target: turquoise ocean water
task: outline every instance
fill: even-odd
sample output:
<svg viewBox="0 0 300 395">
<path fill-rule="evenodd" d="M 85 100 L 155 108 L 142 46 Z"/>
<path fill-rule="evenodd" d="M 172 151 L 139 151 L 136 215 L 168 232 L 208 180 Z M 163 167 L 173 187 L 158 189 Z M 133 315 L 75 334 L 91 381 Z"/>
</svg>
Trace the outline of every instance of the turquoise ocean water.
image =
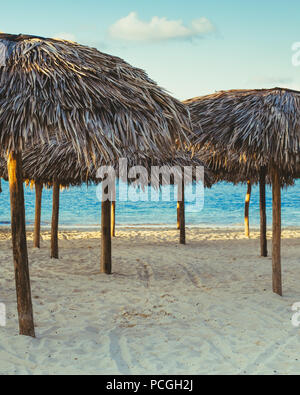
<svg viewBox="0 0 300 395">
<path fill-rule="evenodd" d="M 204 202 L 204 209 L 186 213 L 186 221 L 188 225 L 199 226 L 225 226 L 234 227 L 243 225 L 244 202 L 246 190 L 246 185 L 236 186 L 225 183 L 221 183 L 210 189 L 205 189 Z M 67 227 L 92 227 L 100 224 L 101 214 L 101 205 L 97 197 L 96 186 L 73 187 L 61 192 L 60 209 L 60 224 Z M 158 202 L 117 202 L 116 215 L 117 225 L 176 225 L 176 204 L 174 200 L 169 202 L 162 201 Z M 283 190 L 282 197 L 282 220 L 284 226 L 300 226 L 300 179 L 295 186 Z M 2 180 L 2 187 L 3 191 L 0 195 L 0 225 L 4 226 L 10 224 L 9 188 L 7 183 Z M 253 186 L 250 208 L 250 225 L 259 226 L 259 193 L 258 186 Z M 51 220 L 52 196 L 52 191 L 44 189 L 42 205 L 42 225 L 49 225 Z M 25 187 L 26 215 L 26 220 L 29 225 L 33 223 L 34 217 L 35 191 Z M 267 191 L 267 205 L 269 224 L 271 224 L 272 211 L 271 207 L 272 199 L 270 187 Z"/>
</svg>

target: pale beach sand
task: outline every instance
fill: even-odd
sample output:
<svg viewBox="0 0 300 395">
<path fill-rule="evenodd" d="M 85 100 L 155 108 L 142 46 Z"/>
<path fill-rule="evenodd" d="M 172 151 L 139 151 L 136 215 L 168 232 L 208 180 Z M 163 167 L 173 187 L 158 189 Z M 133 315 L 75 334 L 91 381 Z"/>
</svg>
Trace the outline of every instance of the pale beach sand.
<svg viewBox="0 0 300 395">
<path fill-rule="evenodd" d="M 187 231 L 188 245 L 178 246 L 178 231 L 150 229 L 117 229 L 118 237 L 113 240 L 113 276 L 100 275 L 100 232 L 60 231 L 60 260 L 50 260 L 49 255 L 49 232 L 43 232 L 42 250 L 32 249 L 32 233 L 28 233 L 29 256 L 37 339 L 18 336 L 15 289 L 10 235 L 8 230 L 0 230 L 0 301 L 7 305 L 7 327 L 0 327 L 0 374 L 275 374 L 300 373 L 300 329 L 291 325 L 292 304 L 300 301 L 300 229 L 283 230 L 282 254 L 284 298 L 279 297 L 271 292 L 271 258 L 259 258 L 258 232 L 253 232 L 250 240 L 245 238 L 242 230 L 191 229 Z"/>
</svg>

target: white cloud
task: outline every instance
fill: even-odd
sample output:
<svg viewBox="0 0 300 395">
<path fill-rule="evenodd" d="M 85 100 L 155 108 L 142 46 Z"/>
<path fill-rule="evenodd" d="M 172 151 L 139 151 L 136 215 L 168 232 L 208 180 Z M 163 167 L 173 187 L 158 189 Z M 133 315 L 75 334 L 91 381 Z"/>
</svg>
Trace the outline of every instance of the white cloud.
<svg viewBox="0 0 300 395">
<path fill-rule="evenodd" d="M 215 29 L 212 23 L 207 18 L 203 17 L 192 21 L 190 26 L 185 26 L 181 20 L 169 20 L 165 17 L 161 18 L 155 16 L 148 22 L 140 20 L 136 12 L 131 12 L 128 16 L 122 18 L 113 24 L 109 29 L 109 33 L 111 37 L 130 41 L 159 41 L 173 39 L 192 38 L 201 37 L 214 31 Z"/>
<path fill-rule="evenodd" d="M 266 85 L 274 85 L 272 86 L 278 85 L 276 86 L 287 84 L 291 84 L 294 82 L 292 78 L 283 76 L 266 76 L 260 75 L 252 78 L 251 78 L 250 82 L 256 83 L 261 85 L 265 84 Z"/>
<path fill-rule="evenodd" d="M 56 34 L 54 38 L 57 39 L 59 39 L 69 41 L 74 41 L 72 42 L 76 41 L 76 36 L 71 33 L 64 32 Z"/>
</svg>

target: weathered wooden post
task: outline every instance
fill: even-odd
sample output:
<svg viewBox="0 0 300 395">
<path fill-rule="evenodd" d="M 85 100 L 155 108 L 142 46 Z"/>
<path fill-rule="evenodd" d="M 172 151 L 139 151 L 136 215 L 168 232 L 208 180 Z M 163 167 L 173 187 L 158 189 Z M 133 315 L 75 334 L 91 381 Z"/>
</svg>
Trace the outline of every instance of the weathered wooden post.
<svg viewBox="0 0 300 395">
<path fill-rule="evenodd" d="M 182 180 L 182 194 L 181 199 L 179 202 L 179 214 L 180 234 L 180 244 L 186 244 L 186 238 L 185 219 L 185 191 L 184 180 Z"/>
<path fill-rule="evenodd" d="M 115 237 L 115 226 L 116 210 L 116 201 L 112 201 L 111 204 L 111 236 L 114 237 Z"/>
<path fill-rule="evenodd" d="M 102 245 L 101 252 L 101 273 L 110 274 L 112 273 L 112 260 L 111 237 L 111 203 L 107 195 L 107 199 L 102 201 L 101 218 L 101 228 L 102 232 L 101 245 Z M 108 185 L 105 189 L 103 187 L 103 197 L 108 190 Z"/>
<path fill-rule="evenodd" d="M 40 248 L 40 234 L 41 214 L 42 192 L 43 188 L 43 184 L 39 182 L 35 182 L 35 214 L 34 235 L 34 248 Z"/>
<path fill-rule="evenodd" d="M 260 237 L 261 255 L 262 257 L 266 257 L 268 256 L 267 245 L 267 227 L 266 206 L 266 168 L 262 167 L 260 171 L 260 177 L 259 181 L 260 187 Z"/>
<path fill-rule="evenodd" d="M 180 193 L 180 189 L 178 184 L 177 195 L 178 195 L 177 198 L 177 228 L 179 231 L 180 227 L 180 199 L 181 201 Z"/>
<path fill-rule="evenodd" d="M 53 180 L 53 202 L 52 215 L 51 236 L 51 258 L 58 259 L 59 259 L 58 244 L 58 234 L 59 212 L 59 183 L 57 180 Z"/>
<path fill-rule="evenodd" d="M 177 204 L 177 228 L 179 231 L 180 227 L 180 203 L 178 199 Z"/>
<path fill-rule="evenodd" d="M 282 296 L 282 286 L 281 263 L 281 188 L 280 173 L 278 168 L 274 168 L 272 175 L 272 190 L 273 200 L 272 204 L 273 208 L 273 224 L 272 247 L 272 274 L 273 292 L 281 296 Z"/>
<path fill-rule="evenodd" d="M 252 189 L 250 181 L 247 181 L 247 192 L 245 200 L 245 233 L 246 237 L 250 237 L 250 233 L 249 218 L 249 209 L 251 194 L 251 189 Z"/>
<path fill-rule="evenodd" d="M 11 211 L 11 226 L 12 236 L 13 254 L 15 273 L 16 290 L 17 298 L 17 303 L 19 322 L 19 330 L 21 335 L 35 337 L 32 303 L 28 258 L 26 235 L 25 215 L 24 194 L 22 168 L 22 158 L 21 153 L 17 153 L 12 151 L 9 155 L 8 162 L 8 172 L 10 193 Z"/>
</svg>

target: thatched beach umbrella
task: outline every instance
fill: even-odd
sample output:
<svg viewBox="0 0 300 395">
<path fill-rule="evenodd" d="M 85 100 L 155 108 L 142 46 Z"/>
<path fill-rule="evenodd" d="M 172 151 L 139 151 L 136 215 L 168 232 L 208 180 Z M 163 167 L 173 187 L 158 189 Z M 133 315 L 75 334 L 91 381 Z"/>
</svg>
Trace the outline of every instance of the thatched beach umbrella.
<svg viewBox="0 0 300 395">
<path fill-rule="evenodd" d="M 236 173 L 247 168 L 259 178 L 261 187 L 261 200 L 265 199 L 263 195 L 266 176 L 272 179 L 273 193 L 273 249 L 272 253 L 273 267 L 273 291 L 282 295 L 281 272 L 281 187 L 285 184 L 285 180 L 289 180 L 297 177 L 295 169 L 299 168 L 300 156 L 300 92 L 287 89 L 276 88 L 268 90 L 240 90 L 221 92 L 185 101 L 191 112 L 194 131 L 198 136 L 194 143 L 195 150 L 206 150 L 210 155 L 215 169 L 222 168 L 228 170 L 232 165 L 230 158 L 233 153 L 244 160 L 241 165 L 235 167 Z M 224 154 L 226 150 L 230 153 L 224 163 Z"/>
<path fill-rule="evenodd" d="M 78 186 L 84 183 L 89 183 L 91 176 L 87 171 L 89 167 L 79 161 L 74 148 L 69 142 L 67 146 L 61 142 L 59 150 L 57 144 L 44 144 L 40 146 L 37 145 L 29 150 L 25 150 L 22 155 L 23 173 L 23 179 L 28 184 L 30 181 L 30 186 L 35 188 L 35 217 L 33 242 L 34 248 L 40 248 L 40 237 L 41 215 L 42 197 L 43 187 L 49 188 L 53 187 L 53 204 L 51 248 L 51 258 L 58 258 L 57 240 L 55 241 L 57 234 L 59 207 L 59 189 L 72 186 Z M 7 159 L 0 157 L 0 176 L 8 182 L 7 164 L 6 166 Z M 64 160 L 63 164 L 58 161 L 62 159 Z"/>
<path fill-rule="evenodd" d="M 201 149 L 200 146 L 196 153 L 201 157 L 203 161 L 211 170 L 214 176 L 215 183 L 223 181 L 235 184 L 247 184 L 247 192 L 245 200 L 245 230 L 246 236 L 249 236 L 249 206 L 251 194 L 251 190 L 253 185 L 259 184 L 260 199 L 261 241 L 261 256 L 266 257 L 267 255 L 267 245 L 266 232 L 267 228 L 266 217 L 266 185 L 272 185 L 272 179 L 267 172 L 265 167 L 257 168 L 253 165 L 253 161 L 249 161 L 245 154 L 238 154 L 227 149 L 220 149 L 216 152 L 209 144 L 205 144 Z M 288 187 L 294 184 L 295 175 L 291 175 L 283 173 L 281 180 L 282 186 Z"/>
<path fill-rule="evenodd" d="M 205 188 L 211 188 L 215 181 L 215 177 L 203 161 L 196 156 L 191 157 L 187 152 L 183 157 L 183 162 L 186 163 L 182 165 L 182 172 L 184 166 L 188 167 L 191 166 L 193 170 L 192 172 L 192 176 L 190 180 L 183 180 L 182 185 L 178 186 L 177 212 L 177 227 L 180 231 L 180 244 L 186 244 L 186 232 L 185 209 L 185 189 L 188 184 L 196 183 L 201 181 L 203 181 Z M 203 180 L 199 180 L 198 177 L 197 170 L 202 166 L 204 171 L 203 177 L 204 176 Z"/>
<path fill-rule="evenodd" d="M 93 164 L 88 165 L 79 160 L 76 151 L 70 142 L 65 141 L 58 143 L 53 137 L 48 144 L 35 145 L 35 147 L 25 150 L 22 156 L 23 164 L 23 178 L 34 181 L 36 194 L 36 205 L 34 235 L 34 247 L 39 248 L 40 244 L 41 200 L 43 185 L 52 186 L 53 190 L 51 232 L 51 258 L 59 259 L 58 245 L 59 200 L 60 187 L 80 186 L 84 183 L 88 184 L 96 181 L 96 170 Z"/>
<path fill-rule="evenodd" d="M 138 155 L 163 157 L 165 152 L 176 144 L 183 145 L 188 141 L 186 134 L 190 127 L 188 114 L 183 105 L 167 94 L 150 79 L 144 71 L 134 68 L 119 58 L 104 54 L 94 49 L 71 42 L 23 35 L 0 34 L 0 139 L 2 150 L 8 153 L 8 161 L 11 204 L 13 249 L 20 329 L 21 334 L 34 336 L 34 328 L 27 252 L 21 152 L 38 141 L 45 142 L 50 134 L 55 133 L 58 141 L 63 137 L 71 141 L 79 156 L 88 162 L 98 153 L 107 161 L 122 157 Z"/>
<path fill-rule="evenodd" d="M 199 181 L 197 182 L 203 181 L 205 187 L 210 188 L 214 182 L 214 177 L 205 164 L 196 156 L 192 157 L 190 153 L 185 151 L 178 151 L 175 158 L 166 158 L 165 162 L 157 161 L 152 161 L 144 162 L 144 166 L 147 170 L 147 174 L 151 175 L 151 169 L 154 167 L 158 167 L 162 172 L 159 177 L 157 185 L 155 187 L 159 188 L 163 186 L 170 185 L 176 186 L 178 191 L 177 214 L 177 227 L 180 231 L 180 244 L 186 244 L 185 210 L 185 186 L 194 182 Z M 148 177 L 145 179 L 139 177 L 137 181 L 128 179 L 129 183 L 133 183 L 137 186 L 151 186 L 150 180 Z M 112 208 L 112 237 L 116 236 L 113 230 L 115 230 L 115 204 Z M 192 169 L 191 177 L 185 177 L 184 171 L 186 167 Z M 199 168 L 203 168 L 204 172 L 204 179 L 198 179 L 199 175 Z M 162 174 L 165 169 L 172 171 L 169 176 L 166 177 Z"/>
<path fill-rule="evenodd" d="M 40 248 L 40 240 L 41 201 L 43 185 L 50 186 L 53 188 L 53 201 L 51 231 L 51 258 L 59 259 L 58 242 L 59 197 L 59 187 L 79 186 L 83 184 L 98 183 L 102 181 L 97 178 L 97 168 L 105 164 L 101 158 L 96 158 L 97 167 L 93 164 L 87 165 L 79 161 L 75 150 L 69 141 L 58 142 L 52 138 L 49 143 L 35 146 L 23 152 L 22 158 L 23 164 L 23 180 L 32 180 L 35 187 L 36 196 L 35 205 L 34 248 Z M 139 161 L 139 165 L 142 165 L 148 175 L 146 179 L 138 177 L 137 179 L 121 179 L 122 181 L 144 187 L 149 183 L 152 168 L 155 166 L 161 169 L 175 170 L 175 174 L 184 171 L 184 167 L 192 167 L 193 171 L 193 181 L 196 180 L 196 169 L 204 166 L 203 162 L 195 157 L 191 158 L 191 155 L 187 152 L 177 152 L 175 158 L 167 159 L 166 162 L 150 160 Z M 179 184 L 178 189 L 179 195 L 178 204 L 180 208 L 179 215 L 180 243 L 185 245 L 185 220 L 184 195 L 181 199 L 181 194 L 184 194 L 184 185 Z M 111 237 L 116 236 L 113 232 L 115 229 L 115 202 L 113 201 L 111 205 Z M 204 179 L 205 187 L 211 187 L 213 180 L 211 174 L 206 168 L 204 174 Z M 7 179 L 7 169 L 5 165 L 6 161 L 4 158 L 0 158 L 0 175 Z M 174 185 L 175 180 L 172 174 L 170 179 L 159 178 L 159 186 L 166 185 L 170 183 Z M 119 172 L 119 164 L 117 163 L 113 165 L 117 175 Z M 186 184 L 192 181 L 186 179 Z"/>
</svg>

